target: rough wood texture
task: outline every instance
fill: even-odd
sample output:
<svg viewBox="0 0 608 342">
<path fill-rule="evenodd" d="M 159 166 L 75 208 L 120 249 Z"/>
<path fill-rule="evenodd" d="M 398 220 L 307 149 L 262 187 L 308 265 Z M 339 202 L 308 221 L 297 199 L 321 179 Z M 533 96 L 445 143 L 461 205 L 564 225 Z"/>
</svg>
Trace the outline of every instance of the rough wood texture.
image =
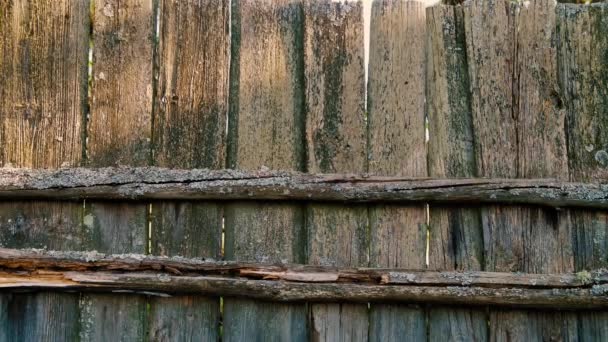
<svg viewBox="0 0 608 342">
<path fill-rule="evenodd" d="M 532 274 L 468 271 L 464 272 L 450 271 L 434 271 L 374 268 L 363 268 L 309 265 L 245 263 L 230 261 L 216 261 L 197 258 L 190 259 L 179 256 L 175 257 L 157 256 L 137 254 L 113 255 L 94 252 L 68 252 L 33 249 L 20 250 L 0 248 L 0 266 L 4 271 L 13 270 L 18 274 L 20 271 L 44 273 L 44 271 L 113 272 L 162 272 L 174 275 L 191 276 L 195 275 L 218 276 L 231 276 L 243 278 L 314 283 L 324 283 L 329 282 L 362 284 L 367 283 L 389 285 L 471 286 L 494 288 L 506 287 L 511 288 L 581 288 L 608 284 L 608 272 L 603 269 L 591 272 L 585 271 L 574 274 Z M 600 290 L 603 286 L 596 286 L 596 290 Z"/>
<path fill-rule="evenodd" d="M 150 160 L 150 149 L 152 106 L 154 30 L 154 0 L 104 0 L 96 2 L 93 21 L 93 72 L 87 146 L 87 163 L 92 166 L 111 166 L 116 165 L 147 166 Z M 91 249 L 103 252 L 118 253 L 145 253 L 148 247 L 147 205 L 121 202 L 87 202 L 83 220 L 84 228 L 91 237 Z M 81 337 L 86 340 L 142 340 L 146 335 L 146 297 L 117 294 L 111 297 L 103 295 L 85 295 L 81 301 Z"/>
<path fill-rule="evenodd" d="M 0 272 L 0 287 L 7 289 L 51 289 L 59 291 L 115 292 L 111 294 L 84 295 L 82 316 L 95 318 L 85 321 L 82 329 L 95 332 L 96 339 L 109 334 L 122 336 L 139 334 L 141 326 L 136 324 L 126 325 L 120 321 L 128 318 L 132 321 L 139 320 L 144 317 L 141 311 L 132 310 L 122 298 L 129 295 L 117 293 L 140 293 L 148 295 L 165 296 L 173 294 L 190 294 L 247 298 L 251 299 L 229 298 L 225 301 L 244 303 L 246 307 L 226 306 L 225 316 L 244 315 L 233 310 L 247 309 L 254 316 L 244 320 L 234 321 L 224 329 L 224 333 L 229 333 L 229 329 L 252 329 L 253 320 L 276 333 L 294 335 L 294 328 L 306 330 L 306 319 L 290 308 L 302 302 L 412 303 L 463 305 L 484 305 L 557 310 L 563 309 L 578 310 L 606 309 L 608 302 L 605 284 L 584 288 L 491 288 L 471 286 L 428 286 L 420 285 L 394 286 L 386 285 L 326 282 L 322 283 L 308 283 L 212 276 L 177 276 L 164 273 L 66 272 L 46 271 L 41 273 L 14 273 Z M 376 339 L 385 336 L 393 336 L 391 330 L 375 330 L 379 326 L 389 326 L 397 323 L 396 317 L 401 318 L 400 323 L 392 327 L 399 330 L 406 329 L 417 335 L 420 330 L 424 331 L 424 315 L 419 315 L 420 309 L 416 307 L 411 308 L 405 305 L 378 305 L 373 314 L 385 319 L 371 321 L 371 329 Z M 492 330 L 508 329 L 515 319 L 534 319 L 534 310 L 517 316 L 511 311 L 500 312 L 496 308 L 491 314 L 495 320 L 509 318 Z M 547 318 L 556 319 L 560 314 L 549 315 L 539 314 L 535 324 L 544 325 Z M 114 332 L 98 330 L 107 320 L 115 322 Z M 569 324 L 576 321 L 576 313 L 563 313 Z M 96 303 L 88 303 L 89 298 L 100 298 Z M 141 315 L 137 320 L 125 313 Z M 417 322 L 403 327 L 403 322 Z M 257 337 L 269 332 L 255 332 Z M 121 312 L 114 312 L 114 307 L 119 307 Z"/>
<path fill-rule="evenodd" d="M 181 170 L 157 168 L 122 168 L 38 170 L 0 168 L 0 199 L 26 200 L 39 199 L 67 200 L 90 199 L 117 200 L 233 200 L 237 199 L 260 200 L 291 200 L 349 202 L 357 203 L 380 202 L 428 202 L 452 204 L 461 202 L 472 203 L 492 203 L 525 204 L 549 207 L 582 207 L 604 209 L 608 207 L 608 184 L 563 182 L 547 179 L 494 179 L 484 178 L 470 179 L 420 178 L 377 176 L 350 174 L 305 174 L 297 172 L 269 171 L 203 170 L 199 169 Z M 480 262 L 479 256 L 476 260 L 465 259 L 461 262 Z"/>
<path fill-rule="evenodd" d="M 232 20 L 228 157 L 228 167 L 249 170 L 263 167 L 285 170 L 303 170 L 305 161 L 304 154 L 304 133 L 303 10 L 301 0 L 262 1 L 240 0 L 232 2 Z M 248 203 L 240 202 L 226 206 L 225 219 L 225 256 L 227 260 L 303 262 L 305 258 L 305 242 L 303 208 L 289 204 Z M 229 299 L 224 302 L 224 341 L 238 341 L 247 339 L 262 340 L 285 340 L 302 341 L 308 339 L 306 305 L 274 305 L 246 300 Z"/>
<path fill-rule="evenodd" d="M 369 173 L 374 174 L 397 176 L 422 177 L 427 176 L 424 109 L 425 105 L 425 54 L 426 32 L 424 3 L 414 1 L 390 0 L 375 0 L 371 10 L 368 89 L 369 151 Z M 426 263 L 427 214 L 425 206 L 409 206 L 384 205 L 369 207 L 369 214 L 371 242 L 370 251 L 370 266 L 424 268 Z M 425 315 L 423 309 L 373 305 L 370 314 L 370 340 L 396 340 L 402 338 L 402 322 L 408 322 L 408 328 L 413 338 L 420 331 L 425 331 Z"/>
<path fill-rule="evenodd" d="M 427 9 L 427 112 L 429 123 L 429 147 L 428 156 L 429 176 L 452 178 L 459 177 L 474 177 L 476 173 L 473 129 L 464 26 L 464 13 L 461 6 L 448 6 L 440 5 Z M 436 206 L 431 205 L 429 209 L 429 268 L 439 270 L 481 270 L 483 263 L 483 236 L 480 213 L 477 208 Z M 488 341 L 486 312 L 482 309 L 434 307 L 429 309 L 428 318 L 429 341 L 449 340 L 458 341 Z"/>
<path fill-rule="evenodd" d="M 312 0 L 304 5 L 304 39 L 307 122 L 306 139 L 308 150 L 307 171 L 312 172 L 364 172 L 366 168 L 366 145 L 367 128 L 365 114 L 365 79 L 364 56 L 363 7 L 361 2 L 331 2 Z M 306 228 L 308 232 L 308 263 L 318 265 L 364 266 L 368 264 L 367 206 L 312 204 L 306 207 Z M 311 338 L 316 341 L 365 341 L 368 337 L 368 305 L 344 304 L 311 304 Z"/>
<path fill-rule="evenodd" d="M 150 158 L 150 149 L 153 81 L 152 74 L 154 39 L 154 29 L 153 0 L 103 0 L 95 4 L 93 32 L 93 74 L 91 111 L 89 120 L 87 152 L 89 164 L 93 166 L 132 165 L 148 165 Z"/>
<path fill-rule="evenodd" d="M 155 102 L 153 163 L 158 166 L 184 168 L 223 168 L 225 164 L 225 135 L 227 115 L 229 60 L 229 1 L 217 0 L 205 2 L 166 0 L 160 2 L 159 81 Z M 155 202 L 152 206 L 152 255 L 179 255 L 189 257 L 221 258 L 221 243 L 223 210 L 220 204 L 203 202 Z M 220 298 L 192 297 L 183 296 L 175 298 L 154 298 L 150 300 L 151 309 L 150 338 L 157 340 L 205 340 L 214 341 L 219 338 L 220 310 Z"/>
<path fill-rule="evenodd" d="M 62 166 L 79 166 L 84 149 L 82 144 L 84 111 L 86 101 L 88 37 L 89 33 L 88 1 L 73 3 L 69 1 L 43 1 L 35 3 L 20 0 L 16 1 L 5 1 L 0 4 L 0 116 L 2 121 L 0 127 L 0 165 L 12 165 L 18 167 L 56 168 Z"/>
<path fill-rule="evenodd" d="M 570 179 L 584 181 L 604 180 L 608 178 L 608 34 L 608 4 L 597 4 L 588 6 L 560 5 L 557 10 L 558 44 L 559 52 L 558 56 L 561 94 L 567 112 L 566 125 L 568 140 L 568 155 Z M 570 221 L 574 231 L 574 266 L 577 271 L 595 267 L 608 267 L 608 211 L 569 211 Z M 608 311 L 593 313 L 581 313 L 578 318 L 580 324 L 579 335 L 582 340 L 605 340 L 608 336 Z"/>
<path fill-rule="evenodd" d="M 545 0 L 518 3 L 505 0 L 485 1 L 470 1 L 464 5 L 467 48 L 471 87 L 477 175 L 487 177 L 553 177 L 564 180 L 568 177 L 564 125 L 565 112 L 558 94 L 556 49 L 553 40 L 555 33 L 555 1 Z M 540 273 L 573 271 L 571 232 L 563 211 L 535 208 L 490 206 L 481 209 L 485 248 L 484 269 L 488 271 L 516 271 Z M 556 336 L 548 333 L 561 322 L 565 326 L 572 327 L 576 316 L 548 312 L 536 314 L 522 311 L 490 311 L 490 338 L 501 339 L 499 333 L 517 340 L 545 340 L 551 338 L 566 339 L 572 332 L 563 330 L 563 335 Z M 527 320 L 538 326 L 551 327 L 547 329 L 517 329 L 517 323 Z"/>
<path fill-rule="evenodd" d="M 90 23 L 88 1 L 0 1 L 0 166 L 51 168 L 80 165 L 84 150 L 83 140 L 87 87 L 87 59 Z M 22 248 L 30 247 L 74 250 L 82 248 L 82 234 L 79 229 L 82 213 L 82 203 L 61 203 L 12 201 L 0 203 L 0 246 Z M 70 340 L 78 330 L 78 296 L 73 294 L 58 294 L 42 292 L 36 294 L 1 294 L 2 312 L 0 316 L 0 341 L 35 340 Z"/>
<path fill-rule="evenodd" d="M 159 68 L 158 91 L 155 100 L 154 131 L 154 164 L 178 168 L 210 168 L 219 169 L 225 167 L 225 136 L 227 113 L 229 58 L 229 36 L 228 32 L 229 2 L 222 0 L 203 1 L 193 0 L 184 1 L 170 0 L 162 0 L 160 6 Z"/>
</svg>

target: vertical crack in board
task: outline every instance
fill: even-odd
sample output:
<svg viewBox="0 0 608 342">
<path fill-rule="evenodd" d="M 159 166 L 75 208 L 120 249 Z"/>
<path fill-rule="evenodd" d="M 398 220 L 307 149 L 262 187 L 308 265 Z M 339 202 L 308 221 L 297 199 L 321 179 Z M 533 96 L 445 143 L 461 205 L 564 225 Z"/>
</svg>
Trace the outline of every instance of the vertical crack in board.
<svg viewBox="0 0 608 342">
<path fill-rule="evenodd" d="M 265 167 L 271 169 L 304 171 L 304 108 L 302 32 L 303 28 L 303 10 L 301 0 L 260 1 L 248 0 L 237 0 L 232 2 L 232 41 L 229 125 L 229 165 L 238 169 L 256 170 Z M 234 202 L 226 205 L 225 219 L 226 239 L 225 252 L 227 260 L 266 262 L 305 263 L 305 241 L 303 208 L 298 204 L 257 202 Z M 307 306 L 302 304 L 270 303 L 243 299 L 227 298 L 224 302 L 224 340 L 229 341 L 252 340 L 286 340 L 301 341 L 308 340 L 307 319 Z"/>
<path fill-rule="evenodd" d="M 608 4 L 602 3 L 586 6 L 559 4 L 557 10 L 559 80 L 561 92 L 559 100 L 565 104 L 570 180 L 585 182 L 601 182 L 608 179 Z M 568 210 L 570 223 L 574 231 L 574 258 L 575 272 L 608 267 L 608 211 Z M 608 339 L 608 311 L 598 311 L 578 314 L 579 328 L 579 336 L 582 340 L 597 341 Z"/>
<path fill-rule="evenodd" d="M 361 2 L 340 2 L 310 1 L 305 3 L 304 41 L 307 127 L 306 132 L 307 152 L 307 171 L 315 173 L 365 173 L 366 162 L 365 76 L 364 59 L 363 7 Z M 363 205 L 321 204 L 307 204 L 306 213 L 306 222 L 308 234 L 308 264 L 359 267 L 368 266 L 367 206 Z M 364 304 L 326 304 L 316 303 L 310 305 L 311 338 L 316 341 L 365 341 L 368 337 L 368 306 Z"/>
<path fill-rule="evenodd" d="M 64 166 L 81 166 L 83 151 L 82 139 L 87 95 L 87 59 L 90 22 L 88 1 L 43 0 L 35 2 L 17 0 L 0 2 L 0 167 L 58 168 Z M 80 228 L 83 204 L 76 202 L 45 202 L 12 201 L 0 203 L 0 246 L 7 248 L 44 248 L 56 250 L 78 250 L 83 248 L 83 237 Z M 42 292 L 32 294 L 3 292 L 0 296 L 2 311 L 0 315 L 0 340 L 73 340 L 77 338 L 79 317 L 78 294 Z"/>
<path fill-rule="evenodd" d="M 472 105 L 477 175 L 482 177 L 529 178 L 548 177 L 562 179 L 568 178 L 564 125 L 564 111 L 553 96 L 558 88 L 555 37 L 555 0 L 543 0 L 521 3 L 504 0 L 483 1 L 475 0 L 464 4 L 467 49 Z M 481 208 L 484 239 L 484 271 L 544 273 L 559 273 L 573 271 L 571 229 L 563 212 L 552 209 L 517 206 L 485 206 Z M 569 338 L 576 335 L 576 314 L 563 312 L 536 312 L 528 310 L 490 309 L 489 324 L 490 339 L 540 340 Z M 530 328 L 520 329 L 521 322 L 528 322 Z"/>
<path fill-rule="evenodd" d="M 427 177 L 424 106 L 425 78 L 425 44 L 426 38 L 425 11 L 423 3 L 414 1 L 376 0 L 372 5 L 370 28 L 369 74 L 368 93 L 369 139 L 369 174 L 417 177 Z M 422 205 L 413 206 L 393 205 L 376 205 L 369 208 L 371 245 L 370 250 L 370 267 L 392 267 L 424 269 L 426 253 L 426 207 Z M 371 341 L 398 340 L 407 335 L 412 340 L 420 341 L 426 339 L 426 321 L 424 309 L 417 306 L 372 304 L 370 315 L 370 337 Z"/>
<path fill-rule="evenodd" d="M 429 124 L 429 146 L 428 155 L 429 175 L 433 177 L 455 178 L 462 177 L 475 177 L 475 156 L 469 85 L 464 27 L 464 13 L 461 6 L 438 5 L 427 9 L 427 66 L 426 89 L 427 109 Z M 482 269 L 483 261 L 483 238 L 480 213 L 477 208 L 451 206 L 431 205 L 429 211 L 430 218 L 429 235 L 429 269 L 447 271 L 478 271 Z M 480 308 L 430 307 L 428 315 L 428 338 L 432 341 L 442 341 L 446 339 L 453 341 L 488 341 L 486 309 Z"/>
<path fill-rule="evenodd" d="M 154 164 L 158 166 L 184 169 L 195 168 L 222 169 L 225 164 L 225 128 L 227 112 L 229 61 L 229 0 L 196 1 L 160 0 L 159 87 L 154 104 Z M 222 204 L 210 202 L 173 202 L 153 202 L 152 231 L 152 255 L 175 256 L 221 259 Z M 205 341 L 215 341 L 219 340 L 220 297 L 186 296 L 177 296 L 170 298 L 151 298 L 150 335 L 151 340 L 184 341 L 188 340 Z"/>
<path fill-rule="evenodd" d="M 154 28 L 154 0 L 102 0 L 96 1 L 93 22 L 93 37 L 95 44 L 93 52 L 93 76 L 88 134 L 88 165 L 95 167 L 124 165 L 135 166 L 145 166 L 149 165 L 152 107 Z M 87 249 L 107 253 L 147 253 L 147 204 L 115 201 L 92 201 L 86 203 L 83 221 L 83 229 L 89 237 Z M 85 340 L 143 340 L 146 336 L 147 302 L 145 296 L 124 294 L 87 294 L 82 296 L 82 325 L 81 338 Z"/>
</svg>

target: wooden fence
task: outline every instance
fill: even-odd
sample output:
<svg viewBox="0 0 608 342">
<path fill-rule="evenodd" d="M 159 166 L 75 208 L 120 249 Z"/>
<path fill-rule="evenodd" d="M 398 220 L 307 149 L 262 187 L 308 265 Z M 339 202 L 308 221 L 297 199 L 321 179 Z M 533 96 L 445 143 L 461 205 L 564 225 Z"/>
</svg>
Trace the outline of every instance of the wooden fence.
<svg viewBox="0 0 608 342">
<path fill-rule="evenodd" d="M 593 341 L 608 340 L 608 89 L 608 4 L 556 4 L 554 0 L 470 0 L 459 6 L 440 5 L 426 9 L 418 1 L 374 0 L 369 27 L 369 61 L 366 57 L 363 3 L 297 0 L 0 0 L 0 167 L 0 240 L 0 341 L 270 340 Z"/>
</svg>

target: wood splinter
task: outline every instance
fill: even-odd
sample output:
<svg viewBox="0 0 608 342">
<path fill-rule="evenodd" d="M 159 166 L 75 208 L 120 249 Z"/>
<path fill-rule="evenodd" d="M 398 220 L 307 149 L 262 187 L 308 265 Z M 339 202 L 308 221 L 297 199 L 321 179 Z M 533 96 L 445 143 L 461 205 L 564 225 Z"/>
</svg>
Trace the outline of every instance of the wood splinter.
<svg viewBox="0 0 608 342">
<path fill-rule="evenodd" d="M 172 258 L 131 254 L 125 255 L 106 255 L 94 252 L 61 252 L 34 250 L 0 249 L 0 288 L 19 290 L 36 289 L 155 293 L 164 295 L 189 293 L 216 296 L 239 296 L 273 301 L 354 302 L 423 302 L 449 304 L 488 305 L 577 309 L 608 308 L 608 272 L 604 270 L 571 274 L 527 274 L 492 272 L 446 272 L 367 268 L 341 268 L 301 265 L 271 265 L 210 261 L 177 257 Z"/>
</svg>

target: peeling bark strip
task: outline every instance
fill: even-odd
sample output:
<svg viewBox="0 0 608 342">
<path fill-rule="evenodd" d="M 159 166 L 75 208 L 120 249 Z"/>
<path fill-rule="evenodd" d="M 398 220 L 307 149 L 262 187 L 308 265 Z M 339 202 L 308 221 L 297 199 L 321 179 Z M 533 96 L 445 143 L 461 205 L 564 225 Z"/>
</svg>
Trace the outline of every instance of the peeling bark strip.
<svg viewBox="0 0 608 342">
<path fill-rule="evenodd" d="M 323 302 L 410 302 L 477 305 L 488 305 L 560 309 L 595 309 L 608 307 L 608 297 L 605 285 L 600 285 L 589 288 L 573 288 L 569 289 L 493 288 L 453 286 L 442 287 L 413 285 L 403 286 L 373 285 L 346 283 L 308 283 L 209 276 L 175 276 L 153 273 L 134 273 L 124 274 L 101 272 L 57 272 L 50 271 L 30 274 L 0 272 L 0 288 L 71 290 L 102 292 L 128 292 L 164 295 L 176 293 L 186 293 L 212 296 L 243 297 L 278 302 L 300 302 L 304 301 Z"/>
<path fill-rule="evenodd" d="M 608 284 L 608 270 L 585 271 L 574 274 L 523 274 L 519 273 L 471 271 L 463 272 L 426 271 L 397 269 L 371 268 L 357 268 L 286 264 L 268 264 L 205 260 L 198 258 L 168 257 L 134 254 L 121 254 L 113 255 L 94 252 L 72 252 L 10 249 L 0 248 L 0 268 L 7 274 L 51 274 L 55 272 L 80 272 L 89 273 L 118 272 L 122 274 L 154 272 L 160 277 L 165 275 L 184 276 L 228 276 L 252 279 L 277 280 L 290 282 L 323 283 L 335 282 L 340 283 L 391 285 L 458 286 L 468 287 L 472 286 L 494 288 L 506 287 L 529 288 L 589 288 Z"/>
<path fill-rule="evenodd" d="M 334 302 L 338 301 L 359 302 L 425 302 L 430 303 L 535 307 L 549 307 L 553 309 L 584 309 L 608 307 L 608 275 L 605 271 L 583 272 L 576 274 L 523 274 L 488 272 L 455 272 L 409 271 L 394 269 L 346 269 L 301 265 L 278 265 L 244 264 L 233 262 L 210 262 L 194 259 L 172 258 L 137 255 L 105 255 L 96 253 L 52 252 L 0 249 L 0 288 L 22 289 L 26 288 L 64 290 L 78 290 L 100 292 L 133 292 L 156 293 L 160 295 L 183 293 L 219 296 L 233 296 L 285 302 L 302 301 Z"/>
<path fill-rule="evenodd" d="M 124 168 L 39 170 L 0 168 L 0 199 L 53 199 L 57 200 L 92 199 L 118 199 L 141 200 L 157 199 L 170 200 L 234 200 L 241 199 L 264 200 L 287 200 L 373 202 L 425 202 L 456 203 L 460 202 L 522 204 L 558 207 L 582 207 L 608 209 L 608 184 L 563 182 L 547 179 L 437 179 L 336 174 L 306 174 L 295 172 L 268 171 L 204 170 L 174 170 L 158 168 Z"/>
</svg>

